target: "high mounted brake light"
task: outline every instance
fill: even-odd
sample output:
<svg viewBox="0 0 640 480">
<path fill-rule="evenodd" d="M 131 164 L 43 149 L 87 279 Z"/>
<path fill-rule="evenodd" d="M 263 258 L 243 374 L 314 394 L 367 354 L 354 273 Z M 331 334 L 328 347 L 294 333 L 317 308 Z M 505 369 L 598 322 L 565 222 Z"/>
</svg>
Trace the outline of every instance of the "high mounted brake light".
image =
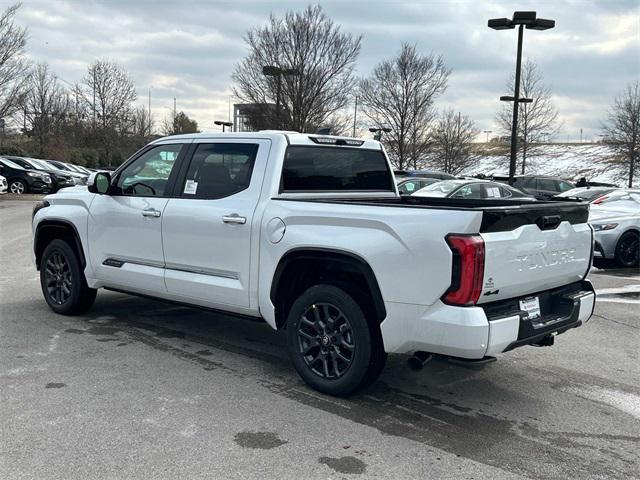
<svg viewBox="0 0 640 480">
<path fill-rule="evenodd" d="M 449 289 L 442 299 L 447 304 L 462 306 L 468 306 L 475 305 L 481 294 L 484 274 L 485 252 L 484 240 L 478 235 L 460 235 L 452 234 L 445 237 L 453 255 L 452 282 Z"/>
<path fill-rule="evenodd" d="M 349 139 L 329 137 L 324 137 L 310 136 L 309 138 L 315 143 L 321 144 L 342 146 L 346 145 L 351 146 L 359 146 L 363 145 L 364 141 L 362 140 Z"/>
</svg>

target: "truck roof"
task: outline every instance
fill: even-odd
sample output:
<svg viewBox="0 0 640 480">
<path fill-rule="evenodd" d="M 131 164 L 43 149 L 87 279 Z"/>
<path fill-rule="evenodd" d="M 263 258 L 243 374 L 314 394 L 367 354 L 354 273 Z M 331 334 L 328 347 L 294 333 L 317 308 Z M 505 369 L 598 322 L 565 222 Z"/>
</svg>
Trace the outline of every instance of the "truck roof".
<svg viewBox="0 0 640 480">
<path fill-rule="evenodd" d="M 254 132 L 207 132 L 175 135 L 163 137 L 155 140 L 150 143 L 160 143 L 166 140 L 187 139 L 230 139 L 234 138 L 243 139 L 281 139 L 284 137 L 289 145 L 306 145 L 315 146 L 319 145 L 334 146 L 343 146 L 379 150 L 383 149 L 379 141 L 368 139 L 360 139 L 353 137 L 301 133 L 289 131 L 269 130 Z"/>
</svg>

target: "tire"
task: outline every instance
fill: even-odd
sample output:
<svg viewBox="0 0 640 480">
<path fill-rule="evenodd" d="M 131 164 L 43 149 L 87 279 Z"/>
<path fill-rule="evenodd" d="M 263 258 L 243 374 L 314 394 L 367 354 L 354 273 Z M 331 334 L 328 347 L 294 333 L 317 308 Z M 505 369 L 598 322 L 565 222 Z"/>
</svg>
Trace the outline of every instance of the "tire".
<svg viewBox="0 0 640 480">
<path fill-rule="evenodd" d="M 78 256 L 72 247 L 62 239 L 55 239 L 48 244 L 43 253 L 40 264 L 40 280 L 42 292 L 46 302 L 54 312 L 64 315 L 76 315 L 86 312 L 92 305 L 96 297 L 97 290 L 88 287 Z"/>
<path fill-rule="evenodd" d="M 22 180 L 18 179 L 14 179 L 9 182 L 9 187 L 8 189 L 10 193 L 21 195 L 22 194 L 28 193 L 28 185 Z"/>
<path fill-rule="evenodd" d="M 290 309 L 287 321 L 287 344 L 291 360 L 298 373 L 309 386 L 323 393 L 336 396 L 346 396 L 374 381 L 380 374 L 384 366 L 386 358 L 378 326 L 368 322 L 363 310 L 354 298 L 344 290 L 331 285 L 320 284 L 309 288 L 297 298 Z"/>
<path fill-rule="evenodd" d="M 640 262 L 640 233 L 631 231 L 623 234 L 618 241 L 615 251 L 615 260 L 618 265 L 625 268 L 629 268 L 638 266 Z"/>
</svg>

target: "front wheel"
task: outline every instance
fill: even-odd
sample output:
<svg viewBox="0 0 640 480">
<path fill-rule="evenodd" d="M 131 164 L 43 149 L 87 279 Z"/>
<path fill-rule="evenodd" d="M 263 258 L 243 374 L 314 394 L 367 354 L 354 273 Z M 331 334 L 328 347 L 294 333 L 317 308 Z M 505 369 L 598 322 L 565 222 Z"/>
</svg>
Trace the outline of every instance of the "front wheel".
<svg viewBox="0 0 640 480">
<path fill-rule="evenodd" d="M 375 380 L 382 370 L 386 357 L 377 325 L 370 325 L 362 309 L 352 296 L 341 289 L 331 285 L 316 285 L 305 291 L 292 305 L 287 320 L 287 340 L 289 353 L 295 368 L 304 381 L 314 389 L 327 394 L 339 396 L 347 395 Z"/>
<path fill-rule="evenodd" d="M 639 266 L 640 254 L 640 234 L 631 231 L 623 234 L 618 241 L 615 252 L 615 258 L 617 263 L 621 266 L 627 268 Z"/>
<path fill-rule="evenodd" d="M 88 287 L 78 255 L 68 243 L 60 239 L 55 239 L 44 250 L 40 264 L 40 278 L 42 292 L 47 303 L 54 312 L 65 315 L 74 315 L 83 313 L 90 308 L 96 297 L 96 290 Z"/>
<path fill-rule="evenodd" d="M 28 187 L 27 185 L 24 181 L 17 179 L 16 180 L 12 180 L 10 184 L 9 190 L 11 193 L 20 195 L 28 192 Z"/>
</svg>

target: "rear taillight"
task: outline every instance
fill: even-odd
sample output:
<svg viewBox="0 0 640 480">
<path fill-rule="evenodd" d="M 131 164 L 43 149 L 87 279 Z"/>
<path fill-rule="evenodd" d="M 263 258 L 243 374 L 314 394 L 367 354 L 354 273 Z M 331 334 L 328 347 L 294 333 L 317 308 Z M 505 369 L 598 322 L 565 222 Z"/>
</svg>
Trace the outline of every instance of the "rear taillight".
<svg viewBox="0 0 640 480">
<path fill-rule="evenodd" d="M 461 235 L 451 234 L 446 237 L 446 241 L 451 249 L 453 256 L 452 281 L 451 286 L 442 299 L 446 303 L 454 305 L 468 306 L 476 304 L 481 294 L 484 272 L 485 248 L 483 239 L 478 235 Z"/>
<path fill-rule="evenodd" d="M 607 197 L 607 195 L 603 195 L 599 197 L 596 200 L 592 201 L 592 204 L 599 204 L 603 202 Z"/>
</svg>

